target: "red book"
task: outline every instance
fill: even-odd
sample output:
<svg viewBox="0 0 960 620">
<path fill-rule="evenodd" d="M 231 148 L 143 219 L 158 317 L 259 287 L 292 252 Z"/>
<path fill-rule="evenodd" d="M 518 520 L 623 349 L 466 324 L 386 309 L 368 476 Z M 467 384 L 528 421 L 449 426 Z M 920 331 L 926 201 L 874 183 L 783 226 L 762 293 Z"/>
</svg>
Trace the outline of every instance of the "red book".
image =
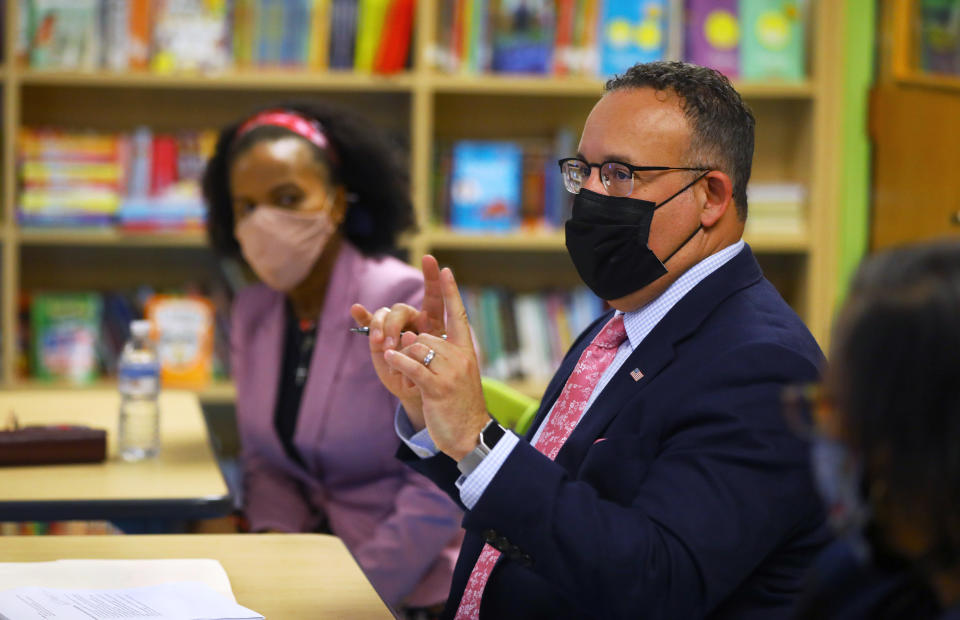
<svg viewBox="0 0 960 620">
<path fill-rule="evenodd" d="M 154 136 L 152 147 L 152 162 L 150 192 L 153 196 L 162 195 L 167 188 L 178 180 L 177 159 L 177 143 L 175 137 L 167 135 Z"/>
<path fill-rule="evenodd" d="M 554 48 L 554 74 L 559 75 L 566 75 L 570 68 L 569 57 L 572 50 L 572 38 L 574 27 L 575 0 L 557 0 L 557 13 L 556 32 Z"/>
<path fill-rule="evenodd" d="M 403 70 L 406 65 L 407 57 L 409 53 L 415 8 L 415 0 L 393 0 L 388 9 L 374 65 L 374 71 L 380 73 L 395 73 Z"/>
</svg>

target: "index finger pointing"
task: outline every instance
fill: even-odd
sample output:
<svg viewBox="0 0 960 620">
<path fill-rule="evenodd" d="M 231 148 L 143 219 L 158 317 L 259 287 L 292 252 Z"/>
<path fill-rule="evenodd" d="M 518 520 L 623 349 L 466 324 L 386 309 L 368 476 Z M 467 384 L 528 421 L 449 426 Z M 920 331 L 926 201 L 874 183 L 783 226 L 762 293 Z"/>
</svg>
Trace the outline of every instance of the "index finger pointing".
<svg viewBox="0 0 960 620">
<path fill-rule="evenodd" d="M 448 341 L 461 346 L 472 346 L 472 342 L 467 314 L 452 272 L 448 267 L 440 271 L 441 290 L 447 315 L 447 329 Z"/>
</svg>

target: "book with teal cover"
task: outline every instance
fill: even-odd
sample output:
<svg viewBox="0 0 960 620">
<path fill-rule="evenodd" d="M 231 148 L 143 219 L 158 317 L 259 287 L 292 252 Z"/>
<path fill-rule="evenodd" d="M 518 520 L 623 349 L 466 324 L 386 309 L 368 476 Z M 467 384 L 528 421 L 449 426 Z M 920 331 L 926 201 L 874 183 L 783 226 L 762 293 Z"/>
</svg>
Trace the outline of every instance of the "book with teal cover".
<svg viewBox="0 0 960 620">
<path fill-rule="evenodd" d="M 600 66 L 602 74 L 609 76 L 621 73 L 636 63 L 649 62 L 665 59 L 668 35 L 668 4 L 666 0 L 607 0 L 603 5 L 600 27 Z"/>
<path fill-rule="evenodd" d="M 523 151 L 518 144 L 511 142 L 483 141 L 462 141 L 454 144 L 451 169 L 450 222 L 452 228 L 462 231 L 483 233 L 496 232 L 507 232 L 518 227 L 521 196 Z"/>
<path fill-rule="evenodd" d="M 807 5 L 803 0 L 740 0 L 739 5 L 742 26 L 741 77 L 750 80 L 760 80 L 773 79 L 791 81 L 799 81 L 805 78 L 804 64 L 805 50 L 805 24 L 807 16 Z"/>
</svg>

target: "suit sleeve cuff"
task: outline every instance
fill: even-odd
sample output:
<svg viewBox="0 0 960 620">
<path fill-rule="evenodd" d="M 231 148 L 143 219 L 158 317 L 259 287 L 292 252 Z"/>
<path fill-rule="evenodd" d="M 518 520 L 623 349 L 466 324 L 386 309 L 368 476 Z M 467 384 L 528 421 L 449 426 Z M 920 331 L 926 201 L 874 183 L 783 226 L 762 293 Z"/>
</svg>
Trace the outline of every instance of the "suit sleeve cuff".
<svg viewBox="0 0 960 620">
<path fill-rule="evenodd" d="M 421 459 L 425 458 L 429 458 L 436 455 L 438 451 L 426 428 L 416 432 L 414 430 L 405 411 L 402 406 L 398 406 L 395 416 L 395 432 L 404 444 Z"/>
<path fill-rule="evenodd" d="M 509 430 L 496 444 L 493 449 L 468 476 L 461 476 L 455 483 L 460 492 L 461 501 L 468 509 L 472 509 L 479 500 L 485 490 L 519 441 L 519 437 Z"/>
</svg>

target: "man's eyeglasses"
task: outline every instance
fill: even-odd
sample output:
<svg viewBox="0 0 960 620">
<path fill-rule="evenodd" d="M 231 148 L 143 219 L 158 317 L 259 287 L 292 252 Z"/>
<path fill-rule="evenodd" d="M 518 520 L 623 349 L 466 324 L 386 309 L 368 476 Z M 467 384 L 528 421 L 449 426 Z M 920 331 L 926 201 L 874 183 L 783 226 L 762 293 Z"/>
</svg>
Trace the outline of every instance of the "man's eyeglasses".
<svg viewBox="0 0 960 620">
<path fill-rule="evenodd" d="M 572 194 L 578 194 L 591 173 L 591 169 L 595 167 L 599 169 L 601 181 L 607 193 L 612 196 L 624 197 L 630 195 L 634 188 L 635 173 L 646 171 L 668 171 L 672 170 L 707 171 L 711 168 L 695 167 L 638 166 L 616 161 L 608 161 L 601 163 L 590 163 L 576 157 L 562 159 L 558 161 L 560 167 L 565 189 Z"/>
</svg>

